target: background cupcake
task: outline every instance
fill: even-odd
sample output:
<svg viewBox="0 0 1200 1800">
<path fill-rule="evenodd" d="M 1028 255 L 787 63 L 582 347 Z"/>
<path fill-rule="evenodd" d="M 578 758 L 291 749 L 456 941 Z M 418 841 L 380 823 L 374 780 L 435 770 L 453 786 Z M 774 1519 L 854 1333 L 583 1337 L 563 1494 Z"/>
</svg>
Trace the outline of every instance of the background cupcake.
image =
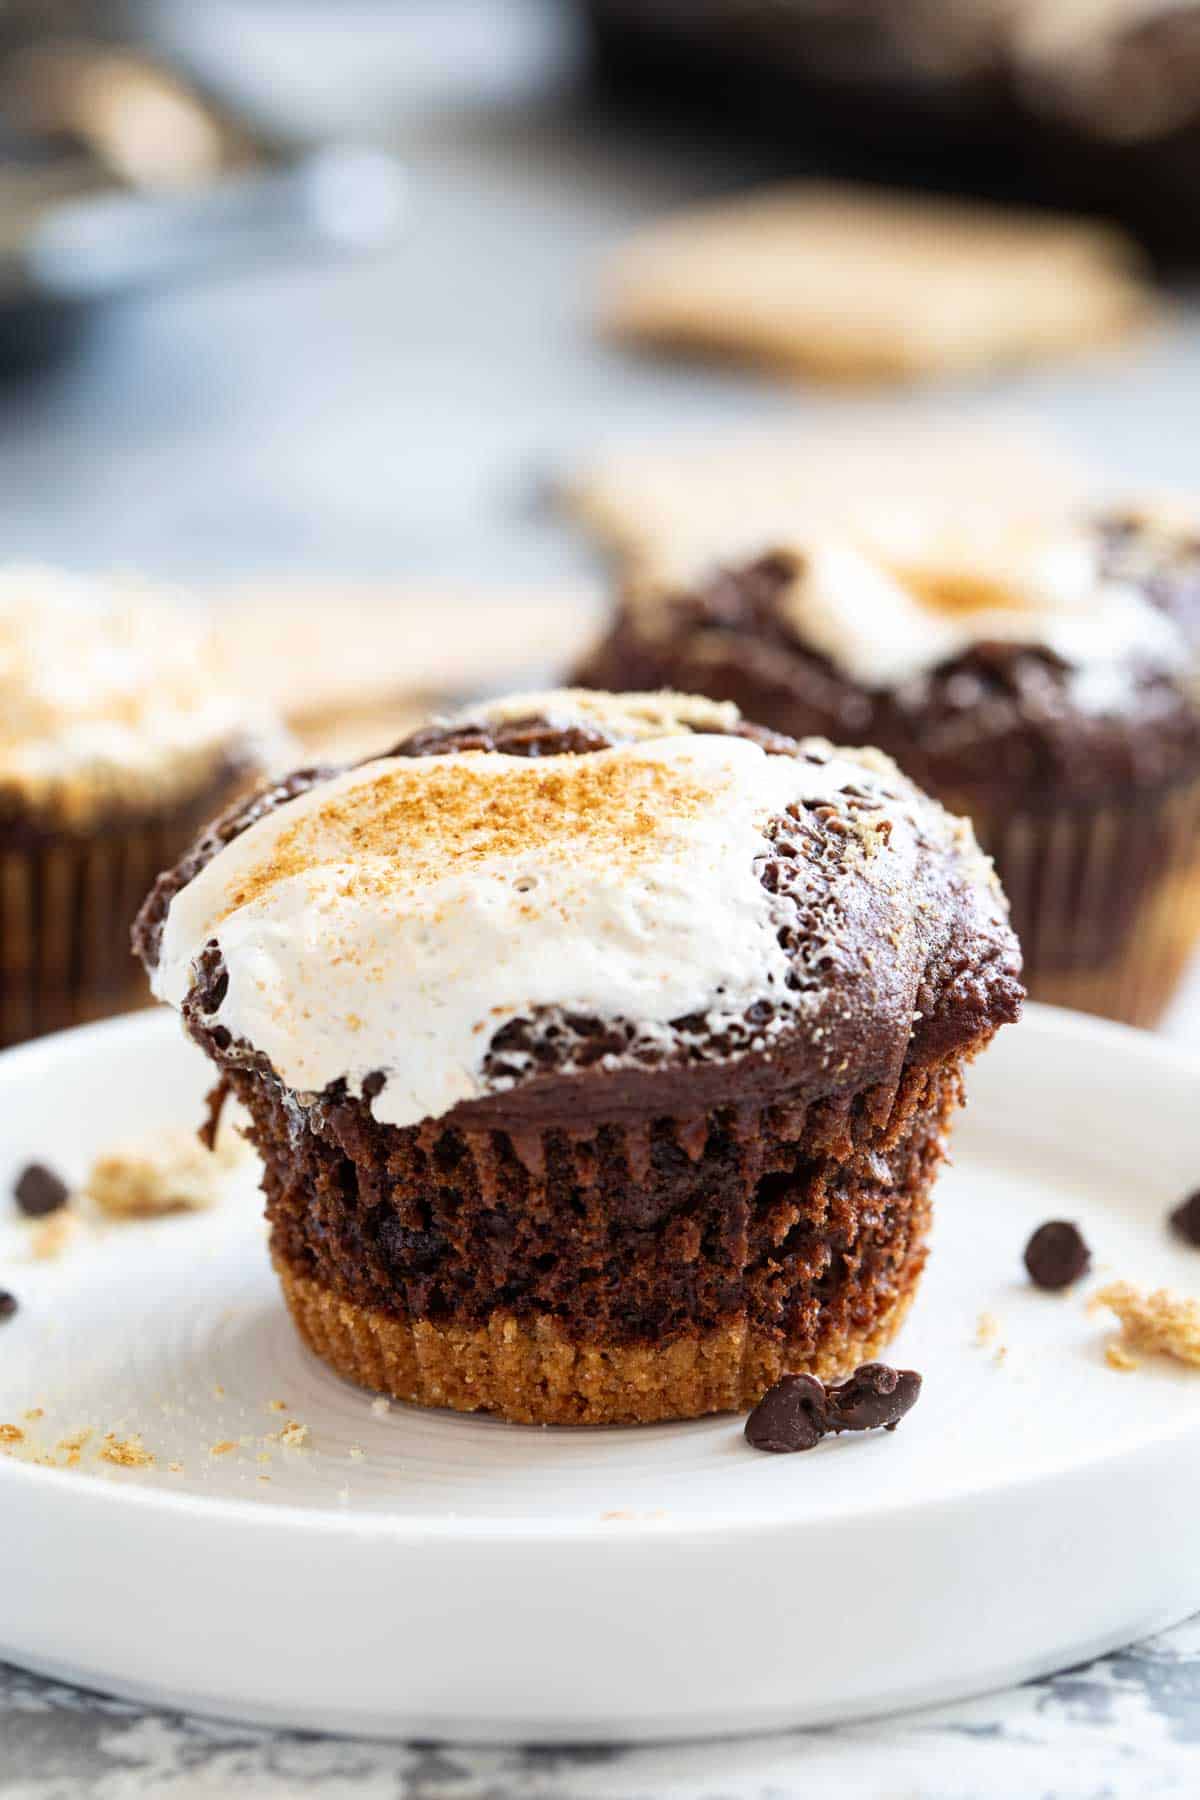
<svg viewBox="0 0 1200 1800">
<path fill-rule="evenodd" d="M 597 1423 L 682 1417 L 749 1405 L 785 1369 L 837 1377 L 882 1349 L 907 1309 L 924 1261 L 931 1192 L 966 1061 L 1020 1008 L 1019 957 L 993 875 L 970 835 L 875 754 L 774 738 L 707 700 L 557 692 L 500 702 L 409 738 L 387 757 L 342 772 L 298 775 L 218 825 L 148 898 L 135 935 L 158 995 L 175 1005 L 254 1120 L 278 1272 L 300 1332 L 341 1374 L 404 1399 L 540 1422 Z"/>
<path fill-rule="evenodd" d="M 1148 510 L 1020 527 L 976 518 L 956 534 L 947 518 L 932 532 L 908 509 L 825 543 L 815 537 L 715 574 L 689 591 L 650 587 L 627 601 L 610 634 L 577 673 L 596 687 L 674 683 L 731 701 L 776 729 L 879 745 L 952 810 L 969 813 L 1007 892 L 1034 996 L 1147 1025 L 1161 1014 L 1200 932 L 1200 535 L 1192 521 Z"/>
<path fill-rule="evenodd" d="M 128 932 L 137 907 L 156 871 L 180 854 L 205 819 L 261 775 L 270 726 L 223 690 L 220 667 L 183 611 L 132 587 L 116 589 L 39 568 L 0 572 L 0 1045 L 94 1018 L 145 999 L 145 986 L 129 961 Z"/>
</svg>

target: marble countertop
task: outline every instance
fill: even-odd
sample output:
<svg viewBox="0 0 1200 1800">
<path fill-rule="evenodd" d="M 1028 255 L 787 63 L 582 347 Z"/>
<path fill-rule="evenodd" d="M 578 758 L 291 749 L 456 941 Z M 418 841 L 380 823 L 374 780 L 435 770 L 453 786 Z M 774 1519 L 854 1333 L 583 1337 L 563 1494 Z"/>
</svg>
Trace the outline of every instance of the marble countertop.
<svg viewBox="0 0 1200 1800">
<path fill-rule="evenodd" d="M 578 1800 L 781 1800 L 794 1795 L 860 1800 L 1119 1800 L 1134 1796 L 1195 1796 L 1200 1758 L 1200 1619 L 1121 1653 L 1009 1693 L 877 1722 L 761 1738 L 640 1749 L 588 1748 L 461 1749 L 451 1746 L 399 1746 L 265 1732 L 171 1715 L 149 1714 L 119 1702 L 46 1684 L 0 1666 L 0 1795 L 8 1800 L 213 1800 L 230 1793 L 249 1800 Z"/>
<path fill-rule="evenodd" d="M 385 121 L 412 175 L 413 230 L 393 254 L 362 264 L 265 269 L 202 291 L 152 294 L 108 313 L 74 361 L 41 379 L 0 388 L 0 518 L 6 554 L 140 567 L 201 582 L 262 570 L 516 579 L 595 578 L 587 555 L 533 503 L 543 480 L 599 441 L 819 415 L 830 402 L 724 373 L 668 370 L 597 347 L 584 326 L 590 260 L 640 215 L 745 172 L 729 152 L 583 128 L 554 98 L 554 71 L 571 52 L 548 0 L 414 0 L 401 11 L 352 0 L 334 10 L 218 0 L 160 8 L 157 22 L 215 75 L 235 71 L 249 97 L 316 130 Z M 1200 1792 L 1200 1619 L 1168 1634 L 1015 1691 L 892 1720 L 737 1742 L 627 1750 L 484 1750 L 367 1744 L 246 1729 L 148 1712 L 0 1667 L 0 1800 L 208 1800 L 234 1791 L 245 1800 L 548 1796 L 571 1800 L 761 1800 L 802 1793 L 851 1800 L 1087 1800 Z M 1134 482 L 1191 482 L 1200 434 L 1200 308 L 1182 304 L 1172 331 L 1134 356 L 1035 371 L 1009 384 L 956 390 L 949 402 L 959 413 L 1033 412 Z M 1200 1044 L 1200 972 L 1168 1028 Z"/>
</svg>

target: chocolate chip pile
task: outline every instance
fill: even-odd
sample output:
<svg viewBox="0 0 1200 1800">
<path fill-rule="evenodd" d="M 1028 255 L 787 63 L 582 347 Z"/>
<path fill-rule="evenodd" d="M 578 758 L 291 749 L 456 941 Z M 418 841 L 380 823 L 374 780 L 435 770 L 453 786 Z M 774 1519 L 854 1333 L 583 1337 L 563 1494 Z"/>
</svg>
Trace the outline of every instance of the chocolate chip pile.
<svg viewBox="0 0 1200 1800">
<path fill-rule="evenodd" d="M 18 1311 L 18 1302 L 15 1295 L 5 1290 L 0 1289 L 0 1323 L 12 1317 Z"/>
<path fill-rule="evenodd" d="M 845 1382 L 828 1388 L 813 1375 L 785 1375 L 768 1390 L 746 1420 L 745 1437 L 753 1448 L 774 1453 L 789 1453 L 812 1449 L 827 1435 L 882 1428 L 892 1431 L 915 1404 L 921 1392 L 922 1377 L 913 1370 L 899 1370 L 878 1362 L 861 1365 Z"/>
</svg>

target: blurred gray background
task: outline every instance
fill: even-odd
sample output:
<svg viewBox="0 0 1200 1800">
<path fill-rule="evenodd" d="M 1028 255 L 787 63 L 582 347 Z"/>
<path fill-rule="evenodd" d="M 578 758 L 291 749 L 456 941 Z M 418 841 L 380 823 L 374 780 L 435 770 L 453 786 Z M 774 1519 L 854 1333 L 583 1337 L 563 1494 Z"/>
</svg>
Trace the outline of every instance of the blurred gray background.
<svg viewBox="0 0 1200 1800">
<path fill-rule="evenodd" d="M 594 267 L 633 223 L 679 199 L 729 188 L 758 170 L 762 152 L 711 141 L 682 125 L 659 134 L 579 103 L 582 56 L 574 11 L 554 0 L 218 0 L 136 5 L 147 35 L 271 127 L 305 140 L 329 135 L 389 144 L 406 169 L 406 223 L 393 247 L 368 259 L 297 258 L 128 297 L 104 307 L 73 355 L 50 370 L 0 384 L 0 554 L 93 566 L 127 565 L 203 583 L 262 571 L 541 580 L 595 569 L 545 505 L 545 483 L 599 443 L 713 431 L 731 422 L 814 420 L 858 403 L 729 372 L 660 364 L 597 343 L 588 328 Z M 1200 314 L 1181 293 L 1174 325 L 1157 340 L 1114 355 L 887 405 L 1031 412 L 1132 482 L 1192 483 L 1200 418 Z"/>
</svg>

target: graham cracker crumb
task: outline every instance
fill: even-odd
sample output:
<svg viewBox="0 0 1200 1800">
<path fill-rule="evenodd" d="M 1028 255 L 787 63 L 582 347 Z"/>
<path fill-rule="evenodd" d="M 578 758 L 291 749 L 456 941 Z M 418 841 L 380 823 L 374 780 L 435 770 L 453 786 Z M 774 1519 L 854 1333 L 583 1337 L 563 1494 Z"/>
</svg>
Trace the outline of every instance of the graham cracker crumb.
<svg viewBox="0 0 1200 1800">
<path fill-rule="evenodd" d="M 17 1426 L 13 1424 L 0 1424 L 0 1445 L 9 1445 L 21 1443 L 25 1438 L 25 1433 Z"/>
<path fill-rule="evenodd" d="M 1147 1294 L 1127 1282 L 1117 1282 L 1100 1289 L 1091 1304 L 1106 1307 L 1117 1316 L 1123 1331 L 1116 1347 L 1123 1352 L 1161 1353 L 1192 1366 L 1200 1366 L 1200 1301 L 1177 1297 L 1164 1288 Z"/>
<path fill-rule="evenodd" d="M 104 1216 L 121 1220 L 144 1219 L 208 1208 L 220 1197 L 221 1183 L 235 1156 L 228 1147 L 212 1151 L 202 1145 L 194 1132 L 172 1127 L 152 1133 L 137 1141 L 111 1149 L 94 1160 L 83 1185 L 83 1193 Z"/>
<path fill-rule="evenodd" d="M 183 1473 L 183 1463 L 176 1461 L 172 1461 L 167 1464 L 168 1472 L 175 1474 Z"/>
<path fill-rule="evenodd" d="M 268 1402 L 268 1409 L 273 1412 L 278 1413 L 283 1412 L 287 1410 L 287 1403 L 281 1399 L 273 1399 Z"/>
<path fill-rule="evenodd" d="M 307 1446 L 310 1440 L 310 1431 L 307 1425 L 293 1420 L 279 1433 L 279 1442 L 290 1448 L 299 1448 Z"/>
<path fill-rule="evenodd" d="M 360 1462 L 366 1460 L 366 1453 L 359 1445 L 351 1445 L 349 1452 L 349 1456 L 351 1460 Z"/>
<path fill-rule="evenodd" d="M 123 1439 L 116 1437 L 111 1431 L 105 1437 L 100 1453 L 100 1460 L 122 1467 L 143 1467 L 154 1466 L 154 1456 L 146 1450 L 140 1434 L 134 1433 Z"/>
<path fill-rule="evenodd" d="M 223 1385 L 219 1383 L 213 1387 L 213 1397 L 217 1399 L 221 1399 L 225 1397 L 225 1389 Z"/>
<path fill-rule="evenodd" d="M 23 1414 L 23 1418 L 28 1422 L 37 1421 L 44 1417 L 44 1409 L 40 1407 L 35 1407 L 28 1410 Z"/>
<path fill-rule="evenodd" d="M 37 1260 L 53 1260 L 62 1255 L 78 1232 L 80 1224 L 79 1215 L 68 1206 L 61 1209 L 38 1224 L 30 1233 L 30 1247 L 32 1256 Z"/>
<path fill-rule="evenodd" d="M 62 1437 L 56 1446 L 56 1450 L 66 1454 L 70 1466 L 75 1466 L 82 1450 L 92 1437 L 93 1432 L 91 1427 L 83 1427 Z"/>
<path fill-rule="evenodd" d="M 998 1320 L 994 1314 L 989 1311 L 983 1311 L 978 1315 L 974 1340 L 977 1347 L 984 1348 L 992 1344 L 998 1335 L 1000 1329 Z"/>
<path fill-rule="evenodd" d="M 234 1451 L 239 1447 L 236 1440 L 222 1440 L 210 1446 L 209 1454 L 213 1457 L 219 1457 Z"/>
<path fill-rule="evenodd" d="M 1111 1368 L 1122 1372 L 1136 1370 L 1139 1366 L 1137 1359 L 1129 1354 L 1122 1346 L 1119 1340 L 1113 1340 L 1106 1347 L 1106 1361 Z"/>
</svg>

